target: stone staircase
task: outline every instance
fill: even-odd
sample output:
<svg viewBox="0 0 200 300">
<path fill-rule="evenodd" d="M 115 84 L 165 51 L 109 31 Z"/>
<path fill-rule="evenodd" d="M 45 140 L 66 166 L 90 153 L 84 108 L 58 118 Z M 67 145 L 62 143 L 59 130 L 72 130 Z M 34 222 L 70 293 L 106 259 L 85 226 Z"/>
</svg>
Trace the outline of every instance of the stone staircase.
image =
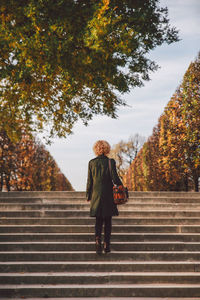
<svg viewBox="0 0 200 300">
<path fill-rule="evenodd" d="M 0 299 L 26 299 L 53 298 L 73 299 L 94 298 L 111 299 L 119 298 L 128 299 L 141 299 L 140 297 L 147 299 L 177 299 L 200 299 L 200 193 L 170 192 L 130 192 L 129 202 L 119 208 L 120 216 L 113 218 L 112 253 L 108 254 L 97 255 L 94 250 L 94 225 L 95 219 L 89 217 L 89 205 L 86 201 L 84 192 L 1 192 L 0 197 Z"/>
</svg>

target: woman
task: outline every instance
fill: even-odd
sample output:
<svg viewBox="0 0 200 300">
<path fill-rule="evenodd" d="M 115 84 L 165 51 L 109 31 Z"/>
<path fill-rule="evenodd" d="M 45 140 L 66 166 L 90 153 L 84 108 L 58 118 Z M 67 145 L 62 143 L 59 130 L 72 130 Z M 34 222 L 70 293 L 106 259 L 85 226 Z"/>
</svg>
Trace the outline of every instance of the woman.
<svg viewBox="0 0 200 300">
<path fill-rule="evenodd" d="M 114 203 L 113 196 L 113 184 L 121 185 L 122 183 L 120 179 L 117 174 L 115 160 L 111 158 L 111 175 L 109 169 L 109 160 L 107 156 L 110 152 L 110 146 L 107 141 L 99 140 L 94 144 L 93 151 L 97 157 L 89 161 L 88 170 L 88 175 L 86 193 L 87 200 L 90 201 L 90 217 L 96 217 L 95 232 L 96 249 L 96 253 L 99 254 L 102 252 L 101 239 L 102 227 L 104 222 L 104 252 L 106 253 L 110 252 L 110 241 L 112 222 L 112 216 L 118 216 L 118 211 L 117 207 Z"/>
</svg>

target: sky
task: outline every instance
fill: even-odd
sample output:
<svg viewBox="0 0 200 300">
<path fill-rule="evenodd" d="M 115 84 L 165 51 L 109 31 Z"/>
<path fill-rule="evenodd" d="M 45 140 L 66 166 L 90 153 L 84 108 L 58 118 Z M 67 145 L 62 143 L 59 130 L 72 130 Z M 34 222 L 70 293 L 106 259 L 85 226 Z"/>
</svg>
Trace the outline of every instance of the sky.
<svg viewBox="0 0 200 300">
<path fill-rule="evenodd" d="M 200 0 L 161 0 L 159 5 L 168 7 L 169 12 L 170 24 L 178 29 L 181 41 L 169 45 L 165 44 L 154 49 L 149 55 L 151 59 L 156 61 L 160 67 L 157 71 L 151 74 L 151 81 L 146 82 L 144 87 L 132 89 L 129 93 L 121 96 L 129 106 L 119 108 L 118 113 L 118 118 L 114 119 L 104 116 L 95 116 L 89 123 L 87 127 L 80 122 L 76 124 L 73 130 L 73 134 L 64 139 L 54 139 L 51 146 L 46 146 L 56 161 L 61 170 L 70 182 L 76 191 L 85 191 L 86 187 L 88 163 L 90 159 L 94 158 L 95 156 L 92 150 L 93 144 L 98 140 L 107 140 L 112 146 L 122 140 L 128 140 L 130 136 L 137 133 L 148 138 L 152 133 L 152 129 L 156 124 L 166 105 L 180 83 L 191 61 L 195 59 L 200 49 Z"/>
</svg>

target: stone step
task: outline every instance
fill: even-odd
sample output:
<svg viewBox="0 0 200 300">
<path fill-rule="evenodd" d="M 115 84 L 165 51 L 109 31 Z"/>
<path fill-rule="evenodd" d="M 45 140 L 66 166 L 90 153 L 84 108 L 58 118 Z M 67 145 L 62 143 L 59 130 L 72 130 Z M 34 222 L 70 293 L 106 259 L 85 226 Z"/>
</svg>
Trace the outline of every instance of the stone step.
<svg viewBox="0 0 200 300">
<path fill-rule="evenodd" d="M 59 204 L 50 203 L 46 204 L 38 204 L 30 203 L 26 204 L 12 203 L 2 204 L 1 202 L 0 207 L 0 211 L 4 211 L 29 210 L 64 210 L 75 211 L 79 210 L 82 211 L 87 211 L 89 214 L 89 205 L 88 203 L 82 204 L 71 204 L 67 203 Z M 175 209 L 195 211 L 198 210 L 200 213 L 200 203 L 187 203 L 189 204 L 183 203 L 169 203 L 171 204 L 165 203 L 135 203 L 131 204 L 127 203 L 118 207 L 120 211 L 125 211 L 146 210 L 159 210 L 166 211 L 164 210 L 170 211 Z"/>
<path fill-rule="evenodd" d="M 28 225 L 30 226 L 24 225 L 0 225 L 0 233 L 38 233 L 46 232 L 49 233 L 93 233 L 94 231 L 94 225 Z M 112 233 L 134 233 L 139 232 L 144 233 L 148 232 L 159 233 L 196 233 L 200 233 L 200 226 L 196 225 L 140 225 L 112 225 Z"/>
<path fill-rule="evenodd" d="M 53 203 L 62 204 L 66 202 L 67 203 L 72 203 L 76 204 L 79 203 L 83 204 L 87 202 L 86 197 L 58 197 L 60 198 L 52 197 L 51 198 L 49 197 L 45 198 L 39 197 L 0 197 L 0 203 L 9 203 L 18 204 L 20 203 L 27 204 L 31 203 L 36 204 L 49 204 Z M 197 199 L 199 198 L 195 197 L 191 199 L 194 202 L 199 200 Z M 182 197 L 183 201 L 184 201 L 185 197 Z"/>
<path fill-rule="evenodd" d="M 94 225 L 28 225 L 30 226 L 24 225 L 0 225 L 0 233 L 28 233 L 40 233 L 44 232 L 55 233 L 94 233 Z M 200 225 L 112 225 L 112 233 L 134 233 L 139 232 L 144 233 L 148 232 L 159 233 L 200 233 Z"/>
<path fill-rule="evenodd" d="M 85 191 L 20 191 L 14 192 L 10 191 L 12 192 L 0 192 L 0 197 L 4 198 L 5 197 L 12 197 L 14 198 L 19 197 L 34 198 L 32 197 L 47 198 L 55 198 L 76 197 L 85 197 L 86 194 Z M 189 198 L 191 197 L 195 197 L 199 198 L 200 196 L 198 192 L 187 192 L 161 191 L 149 191 L 145 192 L 141 191 L 129 191 L 129 196 L 132 197 L 185 197 Z"/>
<path fill-rule="evenodd" d="M 79 285 L 92 284 L 133 284 L 171 284 L 198 284 L 200 281 L 200 272 L 194 274 L 193 272 L 175 273 L 167 272 L 169 273 L 157 272 L 159 273 L 148 272 L 144 272 L 140 273 L 136 272 L 123 272 L 123 274 L 119 272 L 112 273 L 108 272 L 75 272 L 61 272 L 57 273 L 53 272 L 51 274 L 47 273 L 29 273 L 25 274 L 15 273 L 0 273 L 0 280 L 1 284 L 10 285 L 27 284 L 25 285 L 40 284 L 47 285 L 68 284 L 77 284 L 79 281 Z"/>
<path fill-rule="evenodd" d="M 151 298 L 141 297 L 109 297 L 109 300 L 171 300 L 171 299 L 164 297 L 165 298 L 155 297 Z M 73 298 L 75 297 L 65 298 L 56 298 L 48 297 L 48 300 L 67 300 L 65 299 L 74 300 L 89 300 L 92 298 L 90 297 L 79 297 Z M 191 298 L 185 298 L 185 297 L 181 299 L 184 300 L 199 300 L 199 298 L 189 297 Z M 41 300 L 45 298 L 36 297 L 38 298 L 27 298 L 30 300 Z M 108 298 L 102 297 L 98 297 L 98 300 L 108 300 Z M 180 300 L 180 298 L 174 297 L 173 296 L 173 300 Z M 10 300 L 10 298 L 5 297 L 2 299 L 6 300 Z M 15 298 L 15 300 L 22 300 L 22 298 Z"/>
<path fill-rule="evenodd" d="M 199 284 L 160 284 L 156 285 L 148 284 L 121 284 L 104 284 L 82 285 L 78 284 L 40 285 L 42 284 L 36 285 L 22 285 L 24 284 L 16 285 L 0 285 L 0 291 L 1 297 L 8 297 L 12 298 L 21 297 L 32 297 L 33 295 L 36 297 L 42 297 L 46 298 L 51 297 L 93 297 L 99 297 L 101 294 L 101 297 L 142 297 L 185 297 L 187 294 L 187 297 L 199 297 Z"/>
<path fill-rule="evenodd" d="M 148 298 L 144 297 L 109 297 L 109 300 L 171 300 L 171 299 L 164 297 L 164 298 L 157 297 L 155 298 L 156 297 L 151 298 L 153 297 Z M 48 300 L 67 300 L 65 299 L 74 300 L 89 300 L 92 298 L 90 297 L 79 297 L 73 298 L 75 297 L 65 298 L 56 298 L 48 297 Z M 195 297 L 185 298 L 185 297 L 181 299 L 184 300 L 198 300 L 200 299 Z M 30 300 L 41 300 L 45 298 L 40 298 L 36 297 L 38 298 L 27 298 Z M 99 300 L 108 300 L 108 298 L 102 297 L 98 297 Z M 173 300 L 180 300 L 180 298 L 174 297 L 173 296 Z M 10 300 L 10 298 L 6 298 L 8 297 L 2 299 L 6 300 Z M 15 300 L 20 300 L 23 298 L 15 298 Z"/>
<path fill-rule="evenodd" d="M 28 261 L 22 262 L 0 262 L 0 273 L 21 273 L 23 274 L 29 272 L 33 273 L 36 272 L 45 272 L 43 273 L 52 272 L 115 272 L 172 272 L 192 272 L 195 274 L 200 271 L 200 262 L 194 262 L 182 261 L 178 262 L 152 261 L 105 261 L 104 259 L 103 265 L 101 261 L 79 261 L 65 261 L 57 262 L 53 261 L 41 262 Z"/>
<path fill-rule="evenodd" d="M 36 211 L 30 210 L 32 211 L 0 211 L 0 218 L 13 217 L 11 218 L 18 217 L 27 218 L 31 217 L 36 217 L 40 218 L 49 217 L 53 218 L 57 217 L 61 218 L 74 217 L 81 218 L 90 216 L 89 215 L 89 211 L 71 210 L 34 210 Z M 119 211 L 120 218 L 121 217 L 127 218 L 132 217 L 145 217 L 149 218 L 160 217 L 171 218 L 175 217 L 179 218 L 184 217 L 197 217 L 197 219 L 200 215 L 200 211 L 196 210 L 183 210 L 176 209 L 172 210 L 168 210 L 170 211 L 164 210 L 143 210 L 123 211 Z"/>
<path fill-rule="evenodd" d="M 72 242 L 79 241 L 83 242 L 88 241 L 94 241 L 94 233 L 30 233 L 25 233 L 0 233 L 0 241 L 3 242 L 13 242 L 13 241 L 17 242 L 21 241 L 22 242 L 28 242 L 32 241 L 39 242 Z M 115 242 L 123 241 L 126 242 L 128 241 L 133 242 L 133 241 L 138 242 L 138 241 L 145 242 L 157 242 L 161 241 L 166 242 L 170 241 L 179 242 L 200 242 L 200 234 L 196 233 L 137 233 L 112 233 L 112 241 Z"/>
<path fill-rule="evenodd" d="M 105 261 L 103 260 L 114 261 L 128 260 L 135 261 L 184 261 L 182 260 L 191 261 L 200 261 L 200 252 L 176 251 L 130 251 L 114 251 L 107 255 L 103 254 L 98 256 L 94 251 L 51 251 L 47 252 L 41 251 L 21 251 L 23 252 L 17 251 L 5 252 L 1 251 L 0 254 L 0 262 L 11 261 L 62 261 L 66 260 L 77 261 L 94 261 L 98 260 Z"/>
<path fill-rule="evenodd" d="M 35 198 L 59 198 L 78 197 L 85 197 L 86 193 L 85 191 L 12 191 L 8 192 L 0 192 L 0 197 L 3 198 L 11 197 L 12 198 Z M 195 197 L 197 193 L 194 193 L 193 196 Z M 184 192 L 183 197 L 185 194 Z"/>
<path fill-rule="evenodd" d="M 48 252 L 53 251 L 79 251 L 83 252 L 88 251 L 95 251 L 95 246 L 94 242 L 82 242 L 78 241 L 71 243 L 73 242 L 35 242 L 29 241 L 31 242 L 0 242 L 0 252 L 4 252 L 7 251 L 11 252 L 22 251 L 44 251 Z M 191 242 L 186 243 L 184 242 L 168 242 L 170 241 L 164 242 L 128 242 L 122 241 L 124 242 L 112 242 L 112 248 L 111 246 L 112 251 L 181 251 L 196 252 L 200 252 L 200 242 L 195 242 L 197 243 Z"/>
<path fill-rule="evenodd" d="M 85 197 L 76 197 L 54 198 L 49 198 L 33 197 L 35 198 L 19 197 L 14 198 L 12 197 L 0 197 L 0 203 L 3 204 L 10 203 L 17 204 L 21 203 L 27 204 L 31 203 L 36 204 L 61 204 L 65 203 L 78 204 L 83 204 L 87 203 Z M 129 197 L 128 202 L 129 204 L 140 203 L 144 203 L 148 204 L 153 203 L 169 203 L 167 204 L 174 203 L 190 203 L 199 204 L 200 202 L 200 197 L 188 197 L 190 198 L 182 197 L 133 197 Z"/>
<path fill-rule="evenodd" d="M 71 225 L 94 225 L 95 221 L 95 220 L 96 219 L 87 217 L 78 219 L 76 218 L 9 218 L 5 217 L 7 218 L 0 218 L 0 224 L 3 225 Z M 118 217 L 112 219 L 112 224 L 115 225 L 129 225 L 127 224 L 134 225 L 162 225 L 160 224 L 167 225 L 200 225 L 200 217 L 198 218 L 194 218 L 190 217 L 186 218 L 134 218 L 122 218 Z"/>
<path fill-rule="evenodd" d="M 88 298 L 110 299 L 114 297 L 130 297 L 134 299 L 138 297 L 147 297 L 148 300 L 152 297 L 172 298 L 178 297 L 182 299 L 186 296 L 192 298 L 199 296 L 200 268 L 200 193 L 152 192 L 130 192 L 129 202 L 123 206 L 119 206 L 120 216 L 113 219 L 113 230 L 111 244 L 112 253 L 97 255 L 94 250 L 94 228 L 95 218 L 89 218 L 89 205 L 86 201 L 85 192 L 11 192 L 9 193 L 0 193 L 0 299 L 23 298 L 52 298 L 77 299 L 81 297 Z"/>
</svg>

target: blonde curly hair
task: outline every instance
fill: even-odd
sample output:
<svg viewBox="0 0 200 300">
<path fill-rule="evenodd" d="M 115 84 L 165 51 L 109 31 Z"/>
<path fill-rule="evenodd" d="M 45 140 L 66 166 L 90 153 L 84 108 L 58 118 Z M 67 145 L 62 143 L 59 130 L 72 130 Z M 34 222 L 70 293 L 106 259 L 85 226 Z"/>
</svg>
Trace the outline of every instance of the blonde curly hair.
<svg viewBox="0 0 200 300">
<path fill-rule="evenodd" d="M 93 150 L 95 154 L 96 155 L 98 156 L 104 154 L 104 155 L 108 155 L 110 152 L 111 147 L 110 146 L 108 142 L 103 140 L 99 140 L 96 142 L 95 143 L 93 147 Z"/>
</svg>

